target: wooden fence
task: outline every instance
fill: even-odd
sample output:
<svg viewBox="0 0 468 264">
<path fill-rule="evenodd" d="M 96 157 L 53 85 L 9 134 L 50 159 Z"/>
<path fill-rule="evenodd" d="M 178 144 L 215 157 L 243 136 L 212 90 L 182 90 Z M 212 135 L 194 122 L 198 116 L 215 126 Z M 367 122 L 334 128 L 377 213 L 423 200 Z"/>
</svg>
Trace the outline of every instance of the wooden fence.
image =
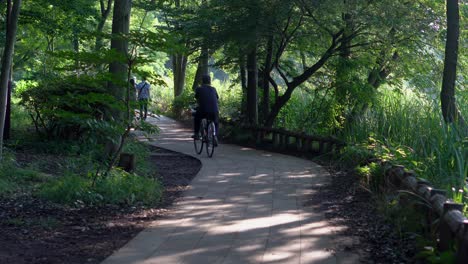
<svg viewBox="0 0 468 264">
<path fill-rule="evenodd" d="M 263 127 L 249 126 L 243 126 L 243 128 L 251 131 L 258 145 L 261 145 L 267 143 L 271 143 L 272 147 L 277 150 L 292 150 L 305 153 L 323 154 L 332 152 L 336 152 L 346 144 L 335 137 L 327 137 L 313 136 L 302 133 L 291 132 L 283 129 Z"/>
<path fill-rule="evenodd" d="M 454 202 L 447 198 L 444 190 L 434 189 L 429 182 L 422 180 L 418 180 L 414 172 L 407 172 L 403 166 L 391 166 L 386 172 L 386 176 L 389 181 L 398 188 L 408 190 L 418 195 L 426 200 L 431 206 L 432 215 L 436 214 L 436 218 L 428 216 L 433 219 L 428 219 L 429 223 L 434 223 L 437 219 L 439 223 L 437 232 L 438 238 L 438 249 L 441 251 L 449 251 L 456 247 L 456 263 L 461 264 L 468 264 L 468 219 L 464 216 L 463 211 L 464 205 Z"/>
</svg>

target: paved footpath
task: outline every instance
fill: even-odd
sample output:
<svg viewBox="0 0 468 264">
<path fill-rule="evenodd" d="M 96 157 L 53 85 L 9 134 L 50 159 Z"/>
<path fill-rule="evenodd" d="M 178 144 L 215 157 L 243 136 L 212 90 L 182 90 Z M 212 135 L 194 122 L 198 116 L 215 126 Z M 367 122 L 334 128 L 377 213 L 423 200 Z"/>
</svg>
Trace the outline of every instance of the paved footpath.
<svg viewBox="0 0 468 264">
<path fill-rule="evenodd" d="M 106 259 L 102 264 L 180 264 L 221 264 L 268 263 L 295 264 L 316 263 L 325 264 L 359 263 L 356 255 L 334 251 L 335 229 L 329 226 L 321 213 L 312 207 L 303 207 L 306 196 L 313 194 L 312 186 L 326 183 L 329 178 L 328 173 L 318 165 L 308 160 L 231 145 L 221 144 L 215 151 L 213 158 L 208 158 L 205 152 L 197 156 L 204 165 L 183 196 L 174 206 L 172 214 L 163 219 L 156 221 L 148 228 L 139 234 L 125 246 Z M 161 129 L 160 135 L 151 144 L 190 155 L 195 156 L 190 130 L 184 129 L 174 121 L 162 116 L 159 120 L 151 118 Z"/>
</svg>

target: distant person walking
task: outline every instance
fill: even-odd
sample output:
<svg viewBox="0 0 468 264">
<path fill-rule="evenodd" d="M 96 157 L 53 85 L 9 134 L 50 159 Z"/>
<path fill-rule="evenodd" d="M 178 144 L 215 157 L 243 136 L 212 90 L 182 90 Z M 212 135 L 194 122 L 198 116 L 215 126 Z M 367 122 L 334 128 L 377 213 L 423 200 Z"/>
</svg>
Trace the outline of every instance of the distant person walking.
<svg viewBox="0 0 468 264">
<path fill-rule="evenodd" d="M 140 116 L 141 120 L 146 120 L 147 116 L 149 100 L 150 100 L 150 91 L 151 85 L 147 82 L 147 78 L 143 76 L 143 80 L 136 86 L 137 94 L 137 98 L 139 103 L 140 109 Z"/>
</svg>

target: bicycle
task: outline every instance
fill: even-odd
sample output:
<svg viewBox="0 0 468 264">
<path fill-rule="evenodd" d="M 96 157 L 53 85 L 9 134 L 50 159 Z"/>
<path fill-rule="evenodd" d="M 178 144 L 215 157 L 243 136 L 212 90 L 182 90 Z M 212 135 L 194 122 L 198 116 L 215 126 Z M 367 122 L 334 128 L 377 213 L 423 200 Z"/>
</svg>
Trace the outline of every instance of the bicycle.
<svg viewBox="0 0 468 264">
<path fill-rule="evenodd" d="M 203 150 L 204 145 L 206 150 L 207 155 L 211 158 L 213 155 L 215 147 L 215 140 L 216 134 L 215 136 L 216 131 L 214 122 L 210 119 L 204 118 L 201 121 L 200 130 L 200 134 L 202 134 L 198 137 L 194 137 L 194 144 L 195 150 L 197 154 L 201 154 Z M 192 114 L 194 114 L 196 110 L 192 108 Z"/>
</svg>

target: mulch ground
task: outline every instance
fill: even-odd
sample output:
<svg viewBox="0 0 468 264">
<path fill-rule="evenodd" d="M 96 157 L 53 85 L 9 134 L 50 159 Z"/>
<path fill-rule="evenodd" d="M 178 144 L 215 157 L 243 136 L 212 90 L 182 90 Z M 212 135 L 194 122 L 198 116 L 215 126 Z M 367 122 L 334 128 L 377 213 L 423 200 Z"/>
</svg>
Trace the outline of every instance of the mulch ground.
<svg viewBox="0 0 468 264">
<path fill-rule="evenodd" d="M 396 227 L 384 218 L 382 214 L 378 211 L 374 196 L 360 184 L 357 176 L 353 172 L 337 171 L 331 166 L 327 166 L 324 162 L 318 162 L 323 166 L 328 169 L 332 176 L 331 181 L 328 185 L 316 187 L 317 192 L 306 199 L 305 206 L 312 206 L 324 212 L 327 219 L 334 226 L 340 227 L 337 235 L 349 239 L 338 239 L 337 250 L 342 251 L 348 251 L 360 255 L 361 257 L 360 263 L 398 264 L 407 263 L 420 263 L 413 259 L 415 251 L 415 239 L 408 236 L 402 236 L 398 235 Z"/>
<path fill-rule="evenodd" d="M 38 199 L 26 194 L 19 194 L 12 198 L 6 198 L 0 199 L 0 263 L 24 264 L 45 263 L 49 264 L 58 263 L 99 263 L 117 249 L 121 247 L 152 222 L 167 214 L 171 205 L 177 199 L 201 168 L 201 162 L 191 157 L 159 148 L 152 148 L 151 160 L 155 170 L 155 175 L 162 183 L 165 189 L 163 202 L 157 206 L 151 208 L 145 207 L 126 207 L 110 206 L 95 208 L 74 208 L 61 206 Z"/>
</svg>

